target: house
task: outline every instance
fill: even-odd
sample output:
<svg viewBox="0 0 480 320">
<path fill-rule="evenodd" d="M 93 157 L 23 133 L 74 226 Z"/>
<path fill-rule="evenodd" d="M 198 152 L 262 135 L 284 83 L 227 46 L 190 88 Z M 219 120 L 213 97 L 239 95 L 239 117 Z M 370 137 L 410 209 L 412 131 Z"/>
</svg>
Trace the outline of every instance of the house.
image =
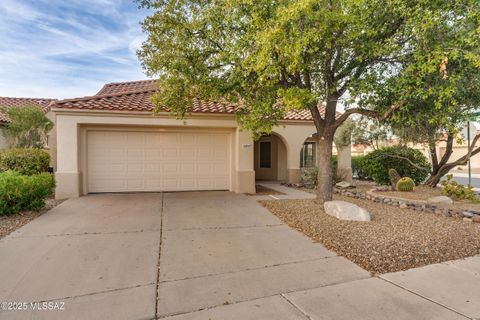
<svg viewBox="0 0 480 320">
<path fill-rule="evenodd" d="M 248 131 L 242 130 L 236 122 L 234 106 L 208 101 L 195 100 L 186 120 L 178 120 L 166 111 L 154 114 L 150 97 L 157 91 L 157 83 L 153 80 L 107 84 L 94 96 L 57 101 L 51 107 L 56 116 L 57 144 L 56 198 L 76 197 L 89 193 L 110 192 L 175 191 L 210 190 L 228 190 L 239 193 L 255 193 L 255 180 L 283 180 L 291 182 L 299 182 L 301 166 L 314 161 L 315 145 L 312 136 L 316 131 L 309 111 L 289 112 L 271 134 L 253 142 Z M 351 151 L 347 150 L 341 157 L 349 159 Z"/>
<path fill-rule="evenodd" d="M 55 122 L 55 117 L 50 107 L 56 100 L 55 99 L 37 98 L 28 98 L 6 97 L 0 97 L 0 150 L 4 149 L 9 147 L 9 143 L 5 138 L 3 134 L 3 128 L 9 121 L 4 111 L 14 107 L 21 107 L 32 106 L 37 107 L 46 113 L 46 116 L 53 122 Z M 47 144 L 44 148 L 49 151 L 51 158 L 51 165 L 54 169 L 56 166 L 56 129 L 55 126 L 47 136 Z"/>
</svg>

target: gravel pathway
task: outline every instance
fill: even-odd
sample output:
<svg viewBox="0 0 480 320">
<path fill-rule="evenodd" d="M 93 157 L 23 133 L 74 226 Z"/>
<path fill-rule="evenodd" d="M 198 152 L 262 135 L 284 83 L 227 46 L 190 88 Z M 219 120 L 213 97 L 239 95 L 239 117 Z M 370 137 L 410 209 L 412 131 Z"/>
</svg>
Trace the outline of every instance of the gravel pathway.
<svg viewBox="0 0 480 320">
<path fill-rule="evenodd" d="M 335 196 L 335 200 L 342 200 L 352 202 L 366 209 L 371 213 L 372 222 L 355 222 L 339 220 L 324 213 L 323 208 L 314 200 L 296 200 L 258 201 L 264 206 L 290 226 L 302 232 L 311 238 L 373 273 L 382 273 L 393 272 L 426 265 L 475 255 L 480 253 L 480 224 L 463 221 L 459 218 L 448 217 L 399 208 L 370 201 L 339 196 Z"/>
<path fill-rule="evenodd" d="M 46 203 L 44 208 L 39 211 L 25 211 L 14 215 L 4 216 L 0 216 L 0 239 L 4 237 L 23 226 L 44 213 L 61 203 L 63 201 L 59 201 L 52 199 L 46 199 Z"/>
</svg>

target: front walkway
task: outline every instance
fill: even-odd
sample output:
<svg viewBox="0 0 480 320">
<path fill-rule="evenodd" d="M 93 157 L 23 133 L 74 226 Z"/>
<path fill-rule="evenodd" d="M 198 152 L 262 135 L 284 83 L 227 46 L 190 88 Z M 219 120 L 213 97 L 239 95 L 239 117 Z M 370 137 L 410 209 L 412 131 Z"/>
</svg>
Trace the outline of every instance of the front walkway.
<svg viewBox="0 0 480 320">
<path fill-rule="evenodd" d="M 480 317 L 480 260 L 475 258 L 375 277 L 344 258 L 338 256 L 282 223 L 256 202 L 258 197 L 239 195 L 226 192 L 189 192 L 189 193 L 93 195 L 67 201 L 4 239 L 0 240 L 0 302 L 65 302 L 65 311 L 0 311 L 0 319 L 129 319 L 133 320 L 162 318 L 171 320 L 206 319 L 383 319 L 463 319 Z"/>
</svg>

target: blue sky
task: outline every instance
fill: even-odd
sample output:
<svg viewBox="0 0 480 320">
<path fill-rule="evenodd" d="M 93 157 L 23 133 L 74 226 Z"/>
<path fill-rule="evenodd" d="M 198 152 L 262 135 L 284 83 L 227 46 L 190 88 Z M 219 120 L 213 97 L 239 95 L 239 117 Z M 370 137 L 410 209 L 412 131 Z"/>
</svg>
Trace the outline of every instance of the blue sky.
<svg viewBox="0 0 480 320">
<path fill-rule="evenodd" d="M 134 0 L 0 0 L 0 96 L 60 98 L 69 98 L 95 94 L 104 83 L 110 82 L 146 79 L 135 53 L 145 37 L 139 24 L 148 13 L 143 9 L 139 9 Z"/>
</svg>

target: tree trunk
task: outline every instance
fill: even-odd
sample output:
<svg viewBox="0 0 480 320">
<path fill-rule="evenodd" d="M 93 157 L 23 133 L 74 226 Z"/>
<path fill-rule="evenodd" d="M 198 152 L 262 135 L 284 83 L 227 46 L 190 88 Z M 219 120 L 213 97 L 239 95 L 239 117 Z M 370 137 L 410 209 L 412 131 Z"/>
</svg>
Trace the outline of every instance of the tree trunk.
<svg viewBox="0 0 480 320">
<path fill-rule="evenodd" d="M 443 176 L 449 172 L 455 165 L 448 164 L 448 161 L 453 152 L 454 135 L 450 132 L 447 137 L 447 141 L 445 151 L 439 162 L 436 152 L 436 141 L 432 139 L 429 143 L 429 148 L 430 156 L 432 160 L 432 171 L 428 179 L 426 180 L 425 185 L 434 188 L 437 186 Z"/>
<path fill-rule="evenodd" d="M 317 189 L 317 200 L 322 204 L 327 201 L 332 201 L 333 185 L 333 179 L 332 160 L 331 162 L 332 155 L 333 137 L 326 137 L 324 138 L 320 138 L 317 142 L 317 163 L 318 173 L 317 180 L 318 178 Z"/>
</svg>

